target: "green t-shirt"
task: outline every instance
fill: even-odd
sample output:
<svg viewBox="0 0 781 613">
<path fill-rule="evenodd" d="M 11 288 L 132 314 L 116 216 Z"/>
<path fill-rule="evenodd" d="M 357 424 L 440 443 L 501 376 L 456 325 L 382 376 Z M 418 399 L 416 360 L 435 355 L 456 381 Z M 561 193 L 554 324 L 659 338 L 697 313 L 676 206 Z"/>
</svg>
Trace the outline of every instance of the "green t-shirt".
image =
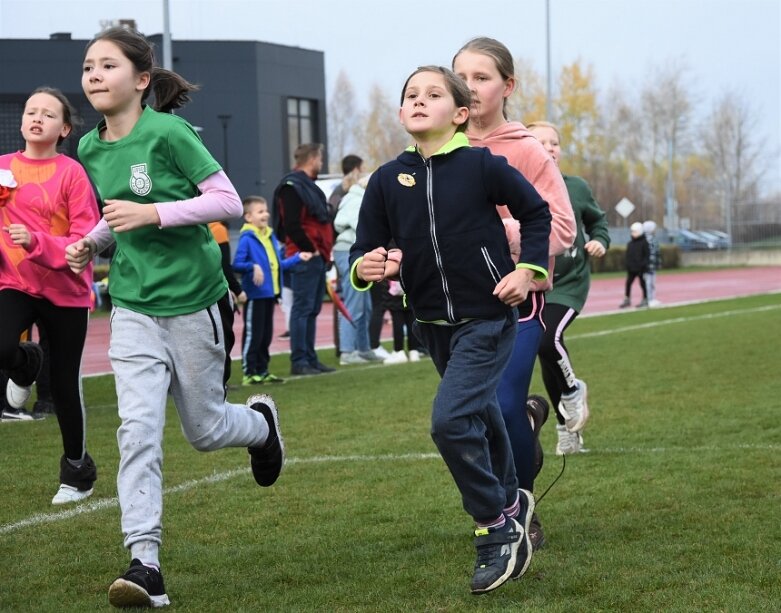
<svg viewBox="0 0 781 613">
<path fill-rule="evenodd" d="M 155 316 L 172 316 L 193 313 L 214 303 L 227 292 L 227 283 L 222 272 L 220 250 L 206 224 L 165 228 L 148 226 L 121 233 L 113 232 L 117 247 L 109 272 L 109 291 L 113 303 L 137 312 Z M 104 121 L 80 140 L 78 154 L 97 190 L 101 200 L 118 199 L 141 203 L 160 203 L 189 199 L 198 195 L 197 183 L 221 169 L 190 124 L 178 116 L 157 112 L 146 106 L 140 118 L 129 135 L 117 141 L 107 142 L 100 140 L 99 135 L 104 126 Z"/>
</svg>

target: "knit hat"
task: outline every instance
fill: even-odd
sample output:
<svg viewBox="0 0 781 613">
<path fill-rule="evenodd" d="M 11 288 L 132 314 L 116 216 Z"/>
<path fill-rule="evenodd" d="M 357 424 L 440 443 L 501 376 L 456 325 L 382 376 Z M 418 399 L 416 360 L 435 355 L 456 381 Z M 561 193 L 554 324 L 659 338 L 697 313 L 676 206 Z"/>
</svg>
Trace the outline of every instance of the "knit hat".
<svg viewBox="0 0 781 613">
<path fill-rule="evenodd" d="M 634 222 L 630 227 L 630 231 L 632 235 L 639 235 L 643 234 L 643 224 L 640 222 Z"/>
<path fill-rule="evenodd" d="M 650 220 L 643 222 L 643 231 L 647 234 L 651 234 L 655 232 L 657 227 L 655 222 L 651 220 Z"/>
</svg>

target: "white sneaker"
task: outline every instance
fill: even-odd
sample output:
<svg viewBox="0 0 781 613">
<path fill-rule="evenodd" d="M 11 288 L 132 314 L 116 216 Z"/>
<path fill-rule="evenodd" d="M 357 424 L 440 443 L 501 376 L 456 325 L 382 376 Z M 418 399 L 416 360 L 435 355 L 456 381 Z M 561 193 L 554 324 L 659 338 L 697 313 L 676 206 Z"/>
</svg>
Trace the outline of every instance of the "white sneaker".
<svg viewBox="0 0 781 613">
<path fill-rule="evenodd" d="M 389 356 L 384 360 L 383 364 L 396 364 L 405 363 L 408 361 L 406 353 L 402 350 L 400 351 L 395 351 L 389 354 Z"/>
<path fill-rule="evenodd" d="M 385 359 L 376 353 L 378 352 L 371 350 L 361 351 L 358 352 L 361 358 L 362 358 L 368 362 L 380 362 Z"/>
<path fill-rule="evenodd" d="M 52 500 L 52 504 L 57 505 L 78 502 L 92 495 L 94 489 L 83 491 L 69 485 L 61 484 L 59 489 Z"/>
<path fill-rule="evenodd" d="M 409 353 L 409 361 L 412 362 L 419 362 L 421 358 L 420 353 L 419 351 L 415 350 L 410 350 Z"/>
<path fill-rule="evenodd" d="M 384 347 L 380 345 L 379 347 L 372 349 L 373 353 L 377 356 L 383 360 L 389 357 L 391 355 L 390 354 Z"/>
<path fill-rule="evenodd" d="M 354 352 L 343 353 L 341 354 L 339 364 L 343 366 L 344 365 L 364 364 L 368 362 L 360 355 L 358 351 L 352 351 Z"/>
<path fill-rule="evenodd" d="M 559 409 L 565 420 L 566 429 L 570 432 L 577 433 L 583 429 L 589 417 L 589 410 L 587 402 L 587 386 L 583 380 L 576 379 L 576 383 L 578 388 L 575 392 L 567 396 L 562 395 L 559 405 Z"/>
<path fill-rule="evenodd" d="M 21 409 L 30 397 L 32 390 L 32 386 L 21 386 L 15 383 L 9 378 L 6 388 L 6 400 L 11 407 L 17 409 Z"/>
<path fill-rule="evenodd" d="M 556 447 L 555 452 L 557 456 L 573 454 L 580 452 L 580 438 L 578 433 L 568 431 L 565 425 L 556 424 L 556 428 L 558 437 L 558 441 Z"/>
</svg>

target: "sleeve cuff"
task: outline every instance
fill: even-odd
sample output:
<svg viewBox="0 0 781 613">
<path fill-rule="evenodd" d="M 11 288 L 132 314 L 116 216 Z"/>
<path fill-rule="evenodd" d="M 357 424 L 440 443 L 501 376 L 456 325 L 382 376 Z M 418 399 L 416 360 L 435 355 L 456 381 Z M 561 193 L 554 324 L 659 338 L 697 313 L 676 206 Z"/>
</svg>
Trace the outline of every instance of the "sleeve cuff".
<svg viewBox="0 0 781 613">
<path fill-rule="evenodd" d="M 533 280 L 540 281 L 547 280 L 548 276 L 548 272 L 546 268 L 544 268 L 531 264 L 521 262 L 516 265 L 516 269 L 529 269 L 534 271 L 534 275 Z"/>
</svg>

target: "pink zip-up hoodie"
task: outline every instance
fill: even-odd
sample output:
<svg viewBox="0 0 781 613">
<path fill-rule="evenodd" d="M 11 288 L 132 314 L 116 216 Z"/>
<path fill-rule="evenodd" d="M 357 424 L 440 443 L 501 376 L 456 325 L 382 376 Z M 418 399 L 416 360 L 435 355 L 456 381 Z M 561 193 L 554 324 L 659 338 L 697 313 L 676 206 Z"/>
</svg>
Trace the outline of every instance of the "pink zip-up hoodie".
<svg viewBox="0 0 781 613">
<path fill-rule="evenodd" d="M 544 281 L 535 281 L 532 285 L 533 290 L 543 291 L 551 288 L 555 257 L 573 245 L 576 234 L 576 223 L 565 183 L 558 167 L 544 148 L 526 127 L 519 122 L 507 122 L 482 138 L 477 138 L 467 130 L 470 145 L 477 147 L 486 147 L 495 155 L 501 155 L 529 181 L 548 204 L 552 218 L 551 225 L 548 278 Z M 505 224 L 512 255 L 516 262 L 520 254 L 520 229 L 518 222 L 512 218 L 507 208 L 502 206 L 497 209 Z"/>
<path fill-rule="evenodd" d="M 14 289 L 38 298 L 45 298 L 55 305 L 65 307 L 89 307 L 92 284 L 92 264 L 78 276 L 70 270 L 65 260 L 65 247 L 83 237 L 94 227 L 100 217 L 93 189 L 82 166 L 76 161 L 61 154 L 49 159 L 31 159 L 18 152 L 0 156 L 0 169 L 10 170 L 17 184 L 4 199 L 0 199 L 0 220 L 3 228 L 11 224 L 24 224 L 31 235 L 31 241 L 27 248 L 13 244 L 7 231 L 0 233 L 0 289 Z"/>
</svg>

